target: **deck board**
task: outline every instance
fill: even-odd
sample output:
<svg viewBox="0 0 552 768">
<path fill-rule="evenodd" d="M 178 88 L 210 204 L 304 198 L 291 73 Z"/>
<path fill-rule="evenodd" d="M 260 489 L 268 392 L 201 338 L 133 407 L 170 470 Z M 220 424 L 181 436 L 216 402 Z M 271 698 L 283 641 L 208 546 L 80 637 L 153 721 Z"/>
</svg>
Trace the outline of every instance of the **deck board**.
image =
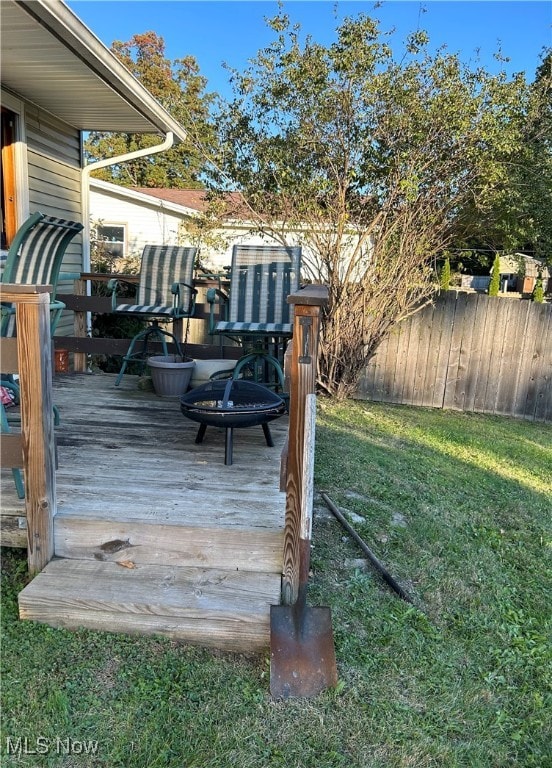
<svg viewBox="0 0 552 768">
<path fill-rule="evenodd" d="M 56 473 L 58 516 L 119 522 L 138 520 L 145 522 L 191 526 L 284 530 L 285 495 L 279 491 L 280 456 L 286 437 L 288 420 L 285 416 L 270 425 L 276 447 L 266 446 L 261 428 L 236 429 L 234 433 L 233 466 L 224 466 L 224 431 L 210 427 L 201 446 L 194 443 L 198 425 L 181 415 L 178 401 L 157 397 L 153 392 L 138 390 L 136 377 L 126 376 L 119 388 L 114 387 L 115 376 L 107 374 L 56 375 L 54 383 L 54 400 L 61 412 L 61 423 L 55 430 L 58 449 L 58 469 Z M 16 499 L 10 472 L 2 470 L 2 510 L 4 515 L 22 515 L 23 503 Z"/>
<path fill-rule="evenodd" d="M 166 635 L 174 639 L 227 650 L 252 652 L 269 646 L 269 606 L 279 602 L 279 580 L 272 574 L 197 568 L 144 565 L 129 570 L 115 563 L 54 559 L 19 595 L 20 617 L 74 630 L 79 627 L 118 632 Z"/>
</svg>

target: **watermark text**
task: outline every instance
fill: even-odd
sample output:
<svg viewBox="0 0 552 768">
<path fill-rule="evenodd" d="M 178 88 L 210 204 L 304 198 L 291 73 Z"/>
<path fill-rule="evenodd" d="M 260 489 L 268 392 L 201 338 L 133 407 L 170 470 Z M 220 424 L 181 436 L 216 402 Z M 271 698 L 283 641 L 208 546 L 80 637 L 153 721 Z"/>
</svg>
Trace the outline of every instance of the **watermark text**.
<svg viewBox="0 0 552 768">
<path fill-rule="evenodd" d="M 17 737 L 7 736 L 5 739 L 5 751 L 7 755 L 14 755 L 19 757 L 30 755 L 46 755 L 50 754 L 65 755 L 97 755 L 99 750 L 98 741 L 90 740 L 79 740 L 68 737 L 57 737 L 51 738 L 40 736 L 35 738 L 25 737 Z"/>
</svg>

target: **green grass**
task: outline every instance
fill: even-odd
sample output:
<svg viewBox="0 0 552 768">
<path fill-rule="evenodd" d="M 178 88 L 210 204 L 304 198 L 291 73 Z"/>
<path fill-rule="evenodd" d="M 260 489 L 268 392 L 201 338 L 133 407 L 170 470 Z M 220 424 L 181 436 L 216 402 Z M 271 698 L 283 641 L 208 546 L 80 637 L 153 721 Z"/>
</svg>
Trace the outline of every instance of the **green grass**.
<svg viewBox="0 0 552 768">
<path fill-rule="evenodd" d="M 361 768 L 500 768 L 512 766 L 552 767 L 551 590 L 552 428 L 516 420 L 365 403 L 334 404 L 319 400 L 315 485 L 355 519 L 354 525 L 376 555 L 415 599 L 415 607 L 399 599 L 372 570 L 355 563 L 362 554 L 317 496 L 309 603 L 331 606 L 340 681 L 337 689 L 307 701 L 276 702 L 269 699 L 269 658 L 210 653 L 157 638 L 140 638 L 84 631 L 71 633 L 17 620 L 16 595 L 25 582 L 25 565 L 20 555 L 4 550 L 2 616 L 2 765 L 127 768 Z M 28 737 L 27 745 L 56 744 L 55 738 L 98 741 L 97 755 L 63 754 L 63 749 L 19 757 L 6 754 L 6 738 Z"/>
</svg>

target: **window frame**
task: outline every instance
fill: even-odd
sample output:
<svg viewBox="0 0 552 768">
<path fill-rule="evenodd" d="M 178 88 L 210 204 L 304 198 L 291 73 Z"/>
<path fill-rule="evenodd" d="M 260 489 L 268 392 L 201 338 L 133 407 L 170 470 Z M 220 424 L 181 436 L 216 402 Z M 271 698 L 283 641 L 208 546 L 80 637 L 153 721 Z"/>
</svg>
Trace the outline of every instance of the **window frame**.
<svg viewBox="0 0 552 768">
<path fill-rule="evenodd" d="M 112 222 L 103 220 L 95 224 L 94 227 L 96 234 L 95 243 L 99 242 L 104 243 L 122 244 L 122 254 L 109 254 L 113 260 L 126 258 L 128 251 L 128 226 L 126 223 L 118 222 Z M 123 235 L 123 240 L 107 240 L 102 238 L 100 230 L 108 228 L 118 228 L 122 229 Z"/>
</svg>

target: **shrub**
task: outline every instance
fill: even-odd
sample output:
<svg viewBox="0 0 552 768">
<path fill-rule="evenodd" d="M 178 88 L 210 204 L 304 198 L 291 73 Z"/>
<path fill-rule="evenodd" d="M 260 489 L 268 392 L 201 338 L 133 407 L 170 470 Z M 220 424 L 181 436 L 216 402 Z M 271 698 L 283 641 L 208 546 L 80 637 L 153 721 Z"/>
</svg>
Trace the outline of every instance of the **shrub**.
<svg viewBox="0 0 552 768">
<path fill-rule="evenodd" d="M 538 275 L 534 289 L 532 293 L 532 300 L 537 303 L 544 303 L 544 289 L 543 284 L 542 273 L 539 271 Z"/>
<path fill-rule="evenodd" d="M 444 291 L 449 290 L 450 287 L 451 277 L 450 259 L 447 257 L 442 267 L 440 274 L 440 288 Z"/>
<path fill-rule="evenodd" d="M 491 273 L 491 278 L 489 286 L 489 296 L 497 296 L 499 292 L 500 288 L 500 258 L 498 254 L 496 254 L 493 263 Z"/>
</svg>

